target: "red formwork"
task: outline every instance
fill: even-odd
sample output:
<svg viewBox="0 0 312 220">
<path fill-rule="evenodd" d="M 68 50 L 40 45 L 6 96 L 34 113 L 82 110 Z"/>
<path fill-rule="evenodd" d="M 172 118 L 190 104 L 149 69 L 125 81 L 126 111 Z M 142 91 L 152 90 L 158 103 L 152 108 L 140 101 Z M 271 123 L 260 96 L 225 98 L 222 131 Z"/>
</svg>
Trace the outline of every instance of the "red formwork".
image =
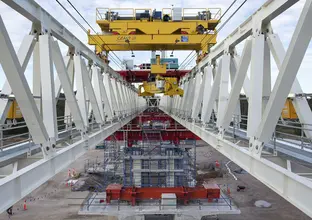
<svg viewBox="0 0 312 220">
<path fill-rule="evenodd" d="M 150 200 L 153 199 L 157 200 L 161 199 L 162 193 L 171 193 L 176 195 L 177 200 L 182 202 L 185 206 L 192 200 L 206 199 L 208 202 L 212 202 L 213 199 L 220 199 L 220 187 L 216 184 L 210 184 L 206 186 L 190 187 L 164 187 L 166 188 L 158 187 L 149 187 L 145 188 L 129 187 L 124 187 L 119 184 L 110 184 L 106 189 L 106 201 L 109 205 L 112 200 L 126 201 L 130 202 L 132 206 L 136 206 L 136 201 Z"/>
<path fill-rule="evenodd" d="M 163 113 L 155 112 L 147 112 L 133 119 L 130 123 L 126 125 L 118 131 L 114 133 L 114 138 L 121 141 L 126 137 L 129 146 L 130 146 L 137 141 L 143 141 L 145 137 L 153 141 L 153 131 L 158 131 L 161 135 L 162 141 L 169 141 L 175 144 L 179 144 L 180 141 L 187 140 L 200 140 L 200 138 L 179 124 L 173 119 L 169 116 Z M 155 122 L 155 121 L 164 123 L 168 123 L 167 124 L 166 128 L 160 128 L 156 129 L 152 127 L 148 128 L 141 126 L 148 122 L 149 123 Z M 106 139 L 110 140 L 111 136 Z"/>
</svg>

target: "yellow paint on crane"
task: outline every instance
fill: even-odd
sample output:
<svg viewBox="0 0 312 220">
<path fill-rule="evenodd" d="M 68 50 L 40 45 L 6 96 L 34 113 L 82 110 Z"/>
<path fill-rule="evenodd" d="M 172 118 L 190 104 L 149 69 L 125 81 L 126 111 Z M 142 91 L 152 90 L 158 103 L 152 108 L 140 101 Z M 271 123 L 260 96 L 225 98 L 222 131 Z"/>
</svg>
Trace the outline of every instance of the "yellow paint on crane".
<svg viewBox="0 0 312 220">
<path fill-rule="evenodd" d="M 204 54 L 208 54 L 210 46 L 216 44 L 217 32 L 214 30 L 220 21 L 221 13 L 221 8 L 200 8 L 196 9 L 190 8 L 165 8 L 160 11 L 150 9 L 118 8 L 96 8 L 96 23 L 101 27 L 102 34 L 88 35 L 88 44 L 96 46 L 96 53 L 115 51 L 160 50 L 195 50 Z"/>
<path fill-rule="evenodd" d="M 161 64 L 160 61 L 160 57 L 158 54 L 156 57 L 156 62 L 155 64 L 151 64 L 151 74 L 166 74 L 167 70 L 167 64 Z"/>
<path fill-rule="evenodd" d="M 136 51 L 142 51 L 165 50 L 192 50 L 201 51 L 207 53 L 210 46 L 216 44 L 217 42 L 216 40 L 217 34 L 193 35 L 179 34 L 157 35 L 146 34 L 142 35 L 94 35 L 88 34 L 88 44 L 96 46 L 96 51 L 97 53 L 113 51 L 127 51 L 131 50 Z"/>
</svg>

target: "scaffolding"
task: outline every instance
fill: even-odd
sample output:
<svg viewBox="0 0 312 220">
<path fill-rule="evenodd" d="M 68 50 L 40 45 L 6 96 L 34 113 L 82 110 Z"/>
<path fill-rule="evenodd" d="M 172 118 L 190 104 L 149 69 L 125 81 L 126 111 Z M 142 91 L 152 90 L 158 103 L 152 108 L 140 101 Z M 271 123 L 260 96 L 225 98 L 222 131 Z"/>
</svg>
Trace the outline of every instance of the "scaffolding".
<svg viewBox="0 0 312 220">
<path fill-rule="evenodd" d="M 123 148 L 120 144 L 116 139 L 114 135 L 112 135 L 109 139 L 104 141 L 103 143 L 104 147 L 103 152 L 103 160 L 100 159 L 98 155 L 95 160 L 87 160 L 85 163 L 85 172 L 91 174 L 102 174 L 103 178 L 103 182 L 101 183 L 101 187 L 106 188 L 109 184 L 114 183 L 122 183 L 122 178 L 123 173 L 122 171 L 123 167 L 122 165 L 123 157 L 123 153 L 122 155 Z M 98 189 L 96 190 L 102 191 L 102 189 Z"/>
<path fill-rule="evenodd" d="M 123 157 L 124 163 L 123 186 L 150 187 L 165 187 L 188 186 L 195 186 L 196 166 L 196 142 L 194 141 L 178 145 L 169 144 L 165 144 L 160 141 L 145 139 L 142 144 L 140 144 L 130 147 L 125 148 Z"/>
<path fill-rule="evenodd" d="M 173 141 L 168 139 L 167 129 L 174 130 L 178 128 L 165 117 L 158 115 L 154 120 L 150 120 L 151 116 L 146 115 L 142 121 L 142 116 L 138 118 L 137 124 L 130 124 L 125 126 L 120 132 L 118 137 L 113 135 L 104 141 L 104 154 L 102 163 L 98 163 L 99 159 L 89 167 L 89 171 L 95 172 L 102 169 L 103 174 L 104 188 L 110 184 L 115 183 L 121 184 L 125 187 L 129 186 L 142 187 L 178 187 L 183 186 L 188 187 L 192 187 L 196 185 L 196 140 L 186 140 L 188 141 L 176 140 L 178 137 L 177 133 Z"/>
</svg>

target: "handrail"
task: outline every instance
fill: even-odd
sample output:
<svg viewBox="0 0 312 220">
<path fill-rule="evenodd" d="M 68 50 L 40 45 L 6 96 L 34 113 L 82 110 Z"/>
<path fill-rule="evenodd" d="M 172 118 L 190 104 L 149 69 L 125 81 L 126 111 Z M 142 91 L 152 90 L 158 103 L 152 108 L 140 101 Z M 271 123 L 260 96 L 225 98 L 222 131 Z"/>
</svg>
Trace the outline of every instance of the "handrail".
<svg viewBox="0 0 312 220">
<path fill-rule="evenodd" d="M 151 16 L 154 9 L 148 8 L 105 8 L 99 7 L 97 8 L 96 9 L 96 20 L 102 20 L 113 21 L 112 16 L 113 13 L 118 12 L 116 13 L 122 17 L 126 17 L 129 16 L 129 21 L 132 20 L 137 20 L 136 17 L 136 13 L 139 11 L 148 11 Z M 207 13 L 206 14 L 210 13 L 210 18 L 207 17 L 209 16 L 205 16 L 206 21 L 211 19 L 216 20 L 220 19 L 221 15 L 221 8 L 182 8 L 182 20 L 185 20 L 185 17 L 192 15 L 193 16 L 198 16 L 198 13 L 203 12 Z M 171 18 L 173 14 L 173 8 L 162 8 L 161 10 L 163 15 L 168 14 Z M 194 12 L 186 12 L 189 10 L 193 10 Z M 128 13 L 123 13 L 121 12 L 125 12 L 128 11 Z M 194 19 L 197 20 L 201 20 L 199 19 Z"/>
</svg>

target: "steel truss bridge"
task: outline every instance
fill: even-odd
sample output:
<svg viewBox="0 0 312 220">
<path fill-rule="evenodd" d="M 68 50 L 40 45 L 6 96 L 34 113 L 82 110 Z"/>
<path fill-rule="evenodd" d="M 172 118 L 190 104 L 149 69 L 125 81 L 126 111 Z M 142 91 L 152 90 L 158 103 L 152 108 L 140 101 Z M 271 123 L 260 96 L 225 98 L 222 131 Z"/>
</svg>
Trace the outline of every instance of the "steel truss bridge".
<svg viewBox="0 0 312 220">
<path fill-rule="evenodd" d="M 184 76 L 180 82 L 185 92 L 184 97 L 162 97 L 158 107 L 172 118 L 216 149 L 312 218 L 312 188 L 310 163 L 305 166 L 294 163 L 299 160 L 311 163 L 311 150 L 296 141 L 291 144 L 284 141 L 277 141 L 274 135 L 285 100 L 290 93 L 295 94 L 293 102 L 301 124 L 307 146 L 312 138 L 312 113 L 296 76 L 312 37 L 312 0 L 306 0 L 288 49 L 283 48 L 279 35 L 273 31 L 270 22 L 299 1 L 295 0 L 268 0 L 263 6 L 236 29 L 223 41 L 212 48 L 208 56 L 194 67 L 190 73 Z M 138 97 L 134 88 L 99 58 L 86 46 L 39 5 L 32 0 L 1 0 L 33 23 L 30 34 L 25 36 L 20 48 L 16 54 L 2 18 L 0 16 L 0 61 L 7 80 L 1 92 L 0 107 L 1 125 L 3 125 L 9 106 L 13 99 L 18 102 L 30 135 L 26 142 L 17 143 L 1 149 L 0 167 L 12 165 L 10 172 L 4 172 L 1 167 L 0 191 L 0 212 L 4 211 L 59 172 L 84 153 L 127 124 L 148 107 L 148 103 L 144 98 Z M 60 99 L 60 90 L 63 90 L 66 98 L 65 118 L 59 119 L 56 115 L 56 100 Z M 32 93 L 24 73 L 32 54 L 34 70 Z M 240 115 L 239 98 L 243 87 L 248 101 L 248 116 Z M 275 84 L 271 90 L 271 65 L 270 54 L 272 54 L 279 71 Z M 59 41 L 68 46 L 68 53 L 64 58 L 59 47 Z M 245 44 L 242 53 L 238 54 L 235 48 L 241 44 Z M 245 117 L 247 130 L 240 126 Z M 57 73 L 56 82 L 54 78 L 53 64 Z M 58 121 L 66 123 L 61 130 Z M 250 64 L 250 78 L 246 75 Z"/>
</svg>

